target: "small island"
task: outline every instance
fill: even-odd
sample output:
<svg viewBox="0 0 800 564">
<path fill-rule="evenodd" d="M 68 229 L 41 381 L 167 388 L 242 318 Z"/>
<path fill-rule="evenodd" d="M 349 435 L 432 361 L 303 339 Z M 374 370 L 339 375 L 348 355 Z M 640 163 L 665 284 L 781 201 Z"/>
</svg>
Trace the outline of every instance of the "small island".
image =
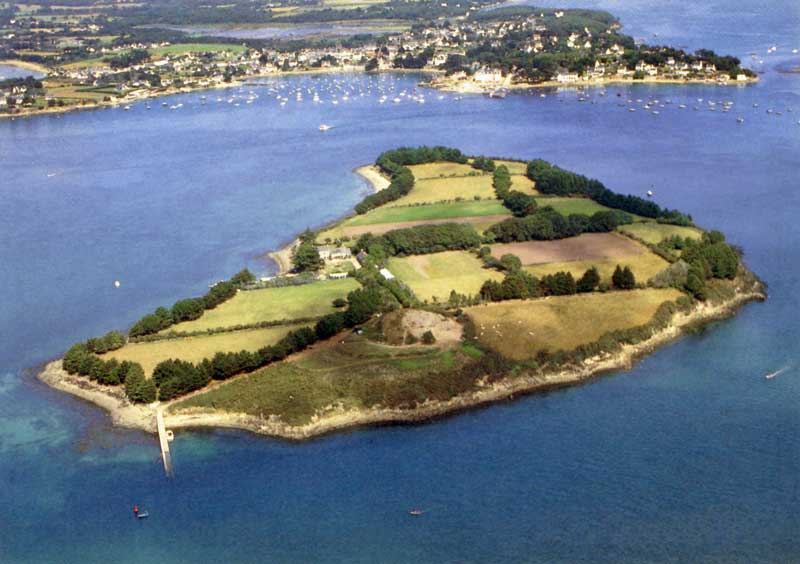
<svg viewBox="0 0 800 564">
<path fill-rule="evenodd" d="M 732 316 L 743 303 L 766 299 L 765 286 L 744 265 L 740 250 L 728 244 L 723 233 L 701 229 L 689 215 L 657 205 L 651 195 L 618 195 L 600 182 L 537 159 L 528 162 L 463 153 L 447 147 L 418 147 L 385 151 L 364 174 L 374 180 L 375 190 L 355 207 L 355 214 L 316 231 L 305 231 L 282 254 L 288 264 L 277 277 L 258 279 L 245 270 L 211 287 L 207 295 L 185 299 L 144 316 L 124 333 L 116 331 L 76 344 L 39 374 L 50 385 L 107 408 L 115 423 L 154 432 L 157 409 L 171 428 L 228 427 L 297 441 L 359 425 L 420 421 L 520 395 L 581 383 L 597 375 L 629 368 L 641 356 L 710 321 Z"/>
</svg>

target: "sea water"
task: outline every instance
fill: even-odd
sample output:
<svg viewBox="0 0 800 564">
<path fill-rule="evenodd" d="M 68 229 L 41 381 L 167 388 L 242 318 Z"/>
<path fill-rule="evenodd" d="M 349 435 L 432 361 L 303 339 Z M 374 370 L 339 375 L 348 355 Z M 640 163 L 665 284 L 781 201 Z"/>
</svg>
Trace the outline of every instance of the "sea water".
<svg viewBox="0 0 800 564">
<path fill-rule="evenodd" d="M 774 65 L 794 61 L 789 51 L 799 43 L 797 6 L 715 3 L 689 14 L 654 2 L 608 5 L 623 18 L 627 32 L 693 48 L 706 46 L 746 58 L 751 51 L 763 52 L 765 74 L 755 87 L 631 86 L 588 91 L 585 103 L 572 91 L 511 95 L 502 100 L 425 91 L 425 104 L 409 100 L 419 76 L 295 77 L 227 90 L 175 96 L 147 111 L 145 105 L 0 122 L 0 328 L 0 562 L 334 562 L 683 561 L 768 562 L 798 560 L 800 520 L 800 354 L 798 343 L 800 170 L 800 76 L 775 72 Z M 642 195 L 652 189 L 659 204 L 687 211 L 704 227 L 721 229 L 744 250 L 748 265 L 769 283 L 769 301 L 744 307 L 738 316 L 661 349 L 632 369 L 575 388 L 522 398 L 423 425 L 361 429 L 296 444 L 230 431 L 179 432 L 173 445 L 176 478 L 165 479 L 153 436 L 112 427 L 103 411 L 36 382 L 30 368 L 63 352 L 72 342 L 128 325 L 151 308 L 204 292 L 209 284 L 246 266 L 265 276 L 275 269 L 263 256 L 306 227 L 317 227 L 348 212 L 369 189 L 352 171 L 391 147 L 422 144 L 455 145 L 468 153 L 544 159 L 600 179 L 614 190 Z M 322 91 L 324 104 L 275 100 L 300 87 Z M 634 101 L 656 99 L 671 101 L 654 116 Z M 730 113 L 708 111 L 708 100 L 735 102 Z M 132 519 L 134 502 L 151 512 L 148 520 Z M 407 516 L 415 506 L 427 510 L 420 519 Z M 768 59 L 765 50 L 775 43 L 781 49 Z M 379 89 L 393 96 L 379 104 Z M 763 375 L 787 369 L 771 381 Z"/>
</svg>

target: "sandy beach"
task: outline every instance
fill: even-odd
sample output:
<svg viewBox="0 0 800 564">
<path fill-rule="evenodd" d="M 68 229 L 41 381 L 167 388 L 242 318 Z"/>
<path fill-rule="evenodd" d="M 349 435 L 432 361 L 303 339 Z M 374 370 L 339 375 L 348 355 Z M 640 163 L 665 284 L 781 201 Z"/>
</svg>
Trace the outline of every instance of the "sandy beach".
<svg viewBox="0 0 800 564">
<path fill-rule="evenodd" d="M 171 429 L 212 428 L 232 428 L 289 440 L 306 440 L 337 431 L 366 425 L 412 423 L 420 422 L 512 398 L 517 395 L 536 393 L 567 386 L 577 385 L 604 374 L 632 368 L 636 361 L 652 351 L 681 337 L 687 330 L 733 316 L 740 307 L 747 303 L 766 299 L 765 289 L 759 281 L 748 285 L 738 287 L 735 295 L 727 301 L 716 304 L 702 303 L 686 314 L 676 314 L 669 326 L 637 345 L 626 345 L 617 353 L 607 353 L 588 359 L 579 366 L 570 366 L 557 371 L 537 372 L 514 376 L 446 401 L 428 401 L 413 409 L 372 409 L 356 410 L 333 406 L 323 413 L 316 414 L 308 424 L 295 426 L 286 424 L 276 417 L 261 418 L 246 414 L 194 409 L 170 412 L 170 403 L 164 404 L 166 426 Z M 109 412 L 114 424 L 155 433 L 155 412 L 151 407 L 134 405 L 128 402 L 120 388 L 100 385 L 80 377 L 67 374 L 61 367 L 61 360 L 49 363 L 39 375 L 40 379 L 53 387 L 92 402 Z"/>
</svg>

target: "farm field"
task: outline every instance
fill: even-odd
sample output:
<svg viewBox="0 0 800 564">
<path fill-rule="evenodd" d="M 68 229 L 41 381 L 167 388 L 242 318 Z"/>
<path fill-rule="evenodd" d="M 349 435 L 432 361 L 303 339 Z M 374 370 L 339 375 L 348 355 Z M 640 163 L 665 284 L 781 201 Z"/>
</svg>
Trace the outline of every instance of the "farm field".
<svg viewBox="0 0 800 564">
<path fill-rule="evenodd" d="M 477 174 L 481 173 L 468 164 L 463 164 L 444 161 L 446 162 L 438 162 L 415 165 L 410 165 L 409 168 L 417 181 L 428 179 L 437 179 L 441 177 L 460 177 Z"/>
<path fill-rule="evenodd" d="M 308 351 L 295 361 L 276 363 L 248 375 L 236 378 L 203 393 L 176 403 L 168 407 L 171 413 L 193 408 L 214 409 L 263 417 L 277 415 L 288 424 L 302 424 L 308 422 L 317 411 L 340 403 L 346 408 L 370 407 L 378 404 L 394 406 L 409 401 L 422 401 L 428 397 L 451 397 L 455 391 L 451 378 L 443 378 L 469 356 L 460 349 L 443 351 L 430 347 L 392 347 L 368 341 L 362 337 L 351 336 L 341 343 Z"/>
<path fill-rule="evenodd" d="M 254 351 L 260 348 L 277 342 L 292 329 L 295 329 L 303 325 L 285 326 L 223 333 L 207 336 L 188 337 L 139 343 L 131 343 L 117 350 L 104 354 L 103 359 L 127 360 L 140 363 L 148 377 L 152 374 L 154 368 L 161 361 L 173 358 L 197 363 L 204 359 L 213 357 L 216 352 L 234 352 L 243 350 Z"/>
<path fill-rule="evenodd" d="M 661 303 L 675 299 L 682 294 L 675 289 L 646 289 L 620 292 L 597 293 L 555 297 L 525 301 L 512 301 L 475 306 L 466 310 L 475 325 L 479 342 L 509 358 L 520 360 L 532 359 L 541 351 L 572 350 L 581 345 L 592 343 L 608 332 L 642 325 L 650 321 Z"/>
<path fill-rule="evenodd" d="M 487 199 L 478 201 L 469 201 L 401 207 L 381 207 L 362 215 L 356 216 L 346 221 L 343 225 L 350 226 L 435 219 L 446 219 L 462 217 L 508 214 L 508 209 L 504 207 L 500 201 L 495 199 Z"/>
<path fill-rule="evenodd" d="M 389 260 L 388 269 L 399 279 L 408 285 L 420 299 L 446 301 L 452 289 L 461 294 L 476 294 L 485 280 L 492 279 L 500 281 L 503 277 L 498 271 L 486 269 L 478 258 L 466 251 L 449 251 L 445 252 L 401 258 L 394 257 Z"/>
<path fill-rule="evenodd" d="M 668 266 L 668 262 L 650 251 L 645 253 L 608 259 L 586 260 L 581 260 L 565 262 L 556 262 L 523 267 L 526 271 L 540 278 L 543 276 L 561 271 L 570 272 L 576 280 L 588 269 L 593 266 L 597 268 L 602 281 L 610 283 L 612 274 L 617 265 L 630 267 L 633 272 L 637 282 L 643 283 Z"/>
<path fill-rule="evenodd" d="M 600 211 L 608 211 L 608 208 L 587 198 L 571 197 L 554 197 L 542 196 L 535 199 L 539 208 L 550 206 L 563 215 L 578 214 L 591 215 Z M 512 182 L 512 190 L 514 186 Z"/>
<path fill-rule="evenodd" d="M 345 297 L 351 291 L 359 287 L 358 282 L 350 278 L 338 280 L 327 280 L 303 285 L 245 291 L 238 292 L 234 297 L 211 310 L 206 310 L 200 318 L 174 325 L 163 332 L 182 331 L 189 332 L 269 321 L 287 320 L 322 316 L 335 311 L 331 300 Z"/>
<path fill-rule="evenodd" d="M 529 265 L 549 263 L 560 263 L 572 261 L 627 257 L 649 252 L 645 247 L 626 237 L 610 233 L 588 233 L 574 237 L 551 241 L 534 241 L 491 245 L 492 255 L 498 258 L 509 253 L 519 257 L 523 265 Z"/>
<path fill-rule="evenodd" d="M 340 239 L 345 237 L 356 238 L 365 233 L 382 234 L 392 230 L 407 228 L 423 225 L 429 225 L 447 223 L 472 224 L 478 232 L 483 232 L 492 225 L 510 217 L 510 213 L 501 215 L 493 215 L 466 217 L 458 217 L 446 219 L 438 219 L 365 225 L 335 227 L 318 234 L 317 242 L 325 242 L 327 238 L 331 240 Z"/>
<path fill-rule="evenodd" d="M 629 225 L 620 226 L 618 230 L 624 233 L 628 233 L 650 244 L 657 244 L 663 240 L 677 235 L 684 238 L 688 237 L 696 239 L 700 239 L 702 235 L 702 231 L 693 227 L 687 227 L 651 222 L 642 222 Z"/>
</svg>

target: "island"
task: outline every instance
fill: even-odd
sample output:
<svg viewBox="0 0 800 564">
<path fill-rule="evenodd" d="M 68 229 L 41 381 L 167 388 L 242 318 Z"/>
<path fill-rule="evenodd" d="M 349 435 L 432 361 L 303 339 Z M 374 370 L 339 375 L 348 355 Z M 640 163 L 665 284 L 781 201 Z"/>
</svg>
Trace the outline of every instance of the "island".
<svg viewBox="0 0 800 564">
<path fill-rule="evenodd" d="M 0 10 L 0 64 L 21 65 L 39 73 L 35 76 L 0 80 L 0 117 L 13 117 L 86 108 L 121 106 L 176 93 L 240 85 L 257 78 L 302 73 L 426 72 L 422 85 L 436 89 L 503 97 L 509 89 L 541 87 L 581 87 L 644 83 L 747 85 L 759 78 L 737 58 L 702 49 L 690 53 L 670 46 L 649 44 L 621 32 L 622 23 L 605 11 L 548 9 L 520 6 L 497 6 L 487 0 L 454 3 L 390 0 L 349 7 L 333 0 L 287 1 L 268 4 L 268 9 L 253 10 L 253 3 L 233 0 L 220 10 L 213 6 L 152 3 L 111 2 L 104 4 L 78 0 L 68 6 L 41 2 L 35 4 L 13 3 Z"/>
<path fill-rule="evenodd" d="M 77 344 L 42 370 L 39 377 L 49 385 L 107 408 L 116 424 L 155 432 L 157 410 L 170 428 L 228 427 L 297 441 L 360 425 L 418 422 L 513 397 L 581 383 L 599 375 L 630 368 L 638 358 L 711 321 L 732 316 L 746 302 L 766 299 L 766 287 L 743 263 L 741 250 L 729 244 L 722 233 L 697 226 L 689 215 L 657 205 L 650 194 L 626 195 L 609 190 L 604 184 L 540 159 L 525 161 L 464 153 L 448 147 L 415 147 L 386 151 L 363 173 L 377 181 L 374 190 L 357 205 L 352 215 L 315 231 L 306 230 L 282 253 L 290 263 L 276 276 L 257 279 L 246 269 L 212 286 L 204 296 L 186 298 L 145 315 L 125 332 L 115 331 Z"/>
</svg>

